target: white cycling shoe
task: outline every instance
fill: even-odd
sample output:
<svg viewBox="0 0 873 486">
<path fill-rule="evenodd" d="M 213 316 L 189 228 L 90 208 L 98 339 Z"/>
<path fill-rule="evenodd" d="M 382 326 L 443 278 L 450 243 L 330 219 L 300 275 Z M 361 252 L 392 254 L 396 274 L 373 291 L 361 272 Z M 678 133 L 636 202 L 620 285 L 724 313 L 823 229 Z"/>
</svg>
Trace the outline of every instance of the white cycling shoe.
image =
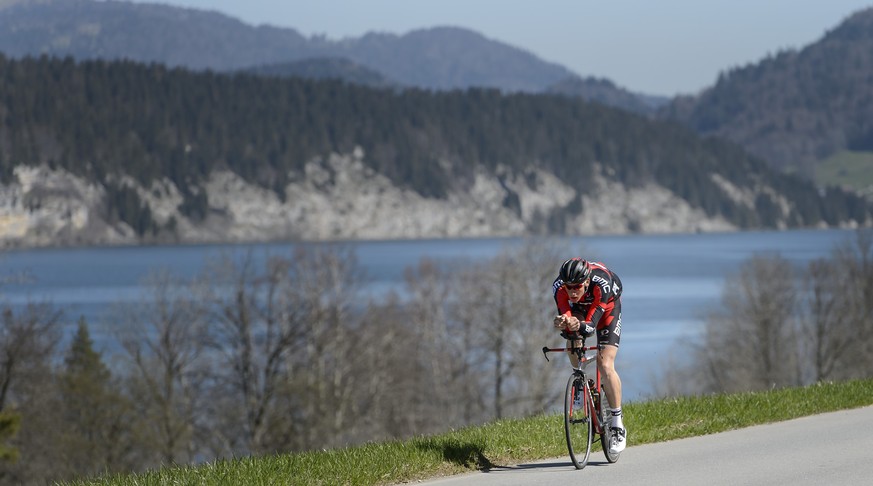
<svg viewBox="0 0 873 486">
<path fill-rule="evenodd" d="M 609 451 L 612 455 L 613 454 L 621 453 L 626 447 L 627 442 L 626 437 L 627 433 L 625 428 L 612 427 Z"/>
</svg>

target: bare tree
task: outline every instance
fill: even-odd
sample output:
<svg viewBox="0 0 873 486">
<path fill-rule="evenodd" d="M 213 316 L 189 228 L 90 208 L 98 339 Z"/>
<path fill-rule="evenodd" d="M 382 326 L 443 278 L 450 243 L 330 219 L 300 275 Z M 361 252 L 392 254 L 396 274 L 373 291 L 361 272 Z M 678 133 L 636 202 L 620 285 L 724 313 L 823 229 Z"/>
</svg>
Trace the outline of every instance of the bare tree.
<svg viewBox="0 0 873 486">
<path fill-rule="evenodd" d="M 217 435 L 221 434 L 224 453 L 262 453 L 280 450 L 301 450 L 340 444 L 355 426 L 359 404 L 356 398 L 354 353 L 357 348 L 358 314 L 366 312 L 366 304 L 358 298 L 363 274 L 351 249 L 343 246 L 301 246 L 289 257 L 269 257 L 261 272 L 250 253 L 239 262 L 226 258 L 220 264 L 211 266 L 205 298 L 209 327 L 207 338 L 214 370 L 211 402 Z"/>
<path fill-rule="evenodd" d="M 29 303 L 21 313 L 17 314 L 9 307 L 3 308 L 0 332 L 0 411 L 6 410 L 11 399 L 14 403 L 18 389 L 36 383 L 32 380 L 37 376 L 43 374 L 50 365 L 50 360 L 61 337 L 60 326 L 61 313 L 50 305 Z"/>
<path fill-rule="evenodd" d="M 352 248 L 341 245 L 326 245 L 310 249 L 299 247 L 291 261 L 287 291 L 288 305 L 296 312 L 294 325 L 302 332 L 292 355 L 293 361 L 286 373 L 287 385 L 296 392 L 301 420 L 295 424 L 297 439 L 295 447 L 306 448 L 343 445 L 361 419 L 362 403 L 367 400 L 357 382 L 360 375 L 356 364 L 357 354 L 361 352 L 362 322 L 361 316 L 366 313 L 367 304 L 361 296 L 360 289 L 366 277 Z"/>
<path fill-rule="evenodd" d="M 483 383 L 487 383 L 486 396 L 491 408 L 490 418 L 521 415 L 541 411 L 554 403 L 553 386 L 556 368 L 544 364 L 540 351 L 542 344 L 556 336 L 549 323 L 549 315 L 554 312 L 550 291 L 557 263 L 561 261 L 561 247 L 540 242 L 527 241 L 518 247 L 505 249 L 493 259 L 467 268 L 458 285 L 456 317 L 462 329 L 467 329 L 468 337 L 475 347 L 467 351 L 468 356 L 482 374 Z"/>
<path fill-rule="evenodd" d="M 453 421 L 449 418 L 462 398 L 458 396 L 442 396 L 430 386 L 445 378 L 427 366 L 429 360 L 422 358 L 430 346 L 440 347 L 439 344 L 422 338 L 418 318 L 419 314 L 413 303 L 393 293 L 378 304 L 370 304 L 363 316 L 361 328 L 355 335 L 355 345 L 345 361 L 354 365 L 353 398 L 355 417 L 343 434 L 345 439 L 354 442 L 384 439 L 398 439 L 440 430 Z M 447 355 L 444 361 L 451 361 Z"/>
<path fill-rule="evenodd" d="M 554 408 L 563 389 L 563 382 L 557 377 L 566 370 L 546 364 L 541 351 L 541 347 L 561 340 L 551 324 L 555 311 L 552 284 L 560 264 L 570 252 L 563 243 L 531 240 L 519 247 L 503 253 L 498 259 L 507 263 L 517 274 L 514 279 L 511 275 L 509 285 L 505 290 L 514 296 L 510 320 L 504 324 L 512 329 L 513 343 L 512 348 L 516 361 L 511 381 L 510 395 L 507 399 L 507 407 L 511 415 L 516 416 L 543 412 Z"/>
<path fill-rule="evenodd" d="M 424 259 L 415 267 L 408 268 L 405 273 L 406 289 L 409 293 L 403 319 L 407 326 L 416 337 L 415 345 L 406 352 L 412 356 L 422 372 L 411 384 L 415 391 L 411 405 L 420 412 L 408 420 L 418 420 L 416 428 L 424 433 L 444 428 L 446 424 L 455 425 L 465 425 L 482 403 L 477 403 L 481 398 L 471 365 L 469 327 L 452 319 L 451 313 L 452 303 L 463 297 L 455 295 L 458 276 L 432 260 Z M 472 287 L 460 285 L 464 290 Z"/>
<path fill-rule="evenodd" d="M 498 326 L 492 314 L 492 307 L 495 303 L 489 301 L 491 289 L 483 285 L 482 273 L 487 272 L 486 263 L 472 264 L 465 261 L 455 273 L 452 282 L 452 293 L 449 298 L 451 327 L 451 333 L 444 338 L 453 342 L 459 356 L 454 365 L 456 370 L 453 376 L 454 387 L 459 399 L 465 405 L 458 411 L 461 424 L 470 424 L 484 421 L 494 416 L 493 396 L 494 384 L 492 380 L 495 374 L 492 370 L 491 348 Z"/>
<path fill-rule="evenodd" d="M 214 421 L 212 428 L 214 442 L 212 446 L 217 455 L 261 453 L 266 451 L 265 434 L 269 433 L 269 423 L 267 419 L 283 369 L 283 361 L 289 352 L 295 331 L 283 317 L 276 299 L 280 294 L 279 287 L 283 280 L 282 274 L 287 265 L 280 259 L 272 259 L 267 272 L 259 273 L 253 256 L 250 251 L 239 262 L 228 256 L 210 264 L 202 278 L 201 298 L 207 322 L 207 330 L 202 336 L 204 345 L 211 350 L 206 359 L 212 370 L 210 377 L 211 388 L 208 406 Z"/>
<path fill-rule="evenodd" d="M 0 482 L 7 484 L 35 484 L 69 476 L 70 471 L 66 467 L 63 460 L 63 448 L 58 442 L 58 431 L 63 429 L 64 423 L 58 412 L 62 407 L 52 363 L 61 335 L 61 313 L 48 303 L 29 303 L 17 312 L 10 307 L 3 308 L 0 317 L 0 412 L 21 415 L 21 427 L 17 434 L 8 441 L 8 445 L 19 451 L 19 460 L 15 462 L 0 462 Z"/>
<path fill-rule="evenodd" d="M 183 463 L 193 460 L 199 449 L 196 438 L 196 425 L 201 422 L 199 409 L 203 401 L 201 368 L 202 342 L 200 337 L 204 331 L 202 316 L 186 285 L 165 270 L 149 276 L 145 284 L 150 293 L 138 304 L 120 309 L 120 319 L 125 319 L 125 325 L 119 327 L 119 338 L 128 368 L 128 388 L 138 412 L 140 437 L 144 444 L 143 449 L 154 451 L 157 456 L 150 461 L 152 465 Z"/>
<path fill-rule="evenodd" d="M 852 290 L 843 270 L 831 259 L 820 259 L 810 263 L 804 281 L 807 290 L 805 299 L 807 311 L 802 318 L 805 334 L 804 348 L 810 381 L 817 381 L 843 378 L 850 375 L 857 357 L 850 351 L 855 347 L 859 331 L 852 314 Z"/>
<path fill-rule="evenodd" d="M 710 392 L 756 390 L 782 386 L 798 385 L 802 383 L 798 353 L 798 323 L 794 314 L 798 300 L 793 268 L 789 262 L 778 255 L 770 256 L 757 255 L 745 262 L 737 273 L 726 281 L 722 297 L 723 308 L 708 315 L 702 343 L 696 349 L 692 365 L 701 384 L 701 391 Z"/>
<path fill-rule="evenodd" d="M 811 262 L 804 277 L 806 287 L 805 302 L 808 311 L 804 317 L 805 329 L 808 335 L 805 349 L 808 356 L 808 373 L 811 381 L 859 378 L 869 377 L 873 362 L 873 232 L 860 230 L 853 240 L 847 240 L 836 246 L 829 257 Z"/>
<path fill-rule="evenodd" d="M 847 292 L 851 297 L 852 321 L 856 324 L 856 338 L 858 362 L 854 366 L 855 372 L 852 377 L 865 378 L 870 377 L 873 369 L 873 230 L 858 230 L 854 240 L 837 247 L 834 258 L 838 266 L 844 269 L 848 282 Z"/>
</svg>

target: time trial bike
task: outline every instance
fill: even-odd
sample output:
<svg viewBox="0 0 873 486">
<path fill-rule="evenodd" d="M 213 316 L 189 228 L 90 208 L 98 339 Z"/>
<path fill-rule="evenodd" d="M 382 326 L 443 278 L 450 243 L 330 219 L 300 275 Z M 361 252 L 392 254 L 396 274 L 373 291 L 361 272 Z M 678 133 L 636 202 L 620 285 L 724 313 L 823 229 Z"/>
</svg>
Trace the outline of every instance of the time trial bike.
<svg viewBox="0 0 873 486">
<path fill-rule="evenodd" d="M 569 333 L 565 331 L 560 334 L 568 341 L 566 348 L 551 348 L 544 346 L 542 351 L 547 361 L 549 352 L 572 352 L 578 360 L 578 365 L 573 367 L 565 389 L 564 398 L 564 427 L 566 441 L 571 461 L 578 470 L 584 468 L 588 463 L 595 433 L 599 436 L 602 448 L 608 462 L 613 463 L 619 459 L 620 453 L 611 453 L 609 448 L 612 438 L 612 430 L 609 425 L 606 408 L 601 405 L 607 401 L 601 383 L 600 371 L 598 367 L 592 378 L 585 370 L 592 362 L 596 363 L 596 354 L 586 355 L 587 351 L 597 351 L 599 346 L 585 346 L 585 338 L 577 332 Z M 581 341 L 581 346 L 573 346 L 574 341 Z M 581 394 L 581 400 L 575 400 Z M 581 405 L 576 405 L 578 401 Z"/>
</svg>

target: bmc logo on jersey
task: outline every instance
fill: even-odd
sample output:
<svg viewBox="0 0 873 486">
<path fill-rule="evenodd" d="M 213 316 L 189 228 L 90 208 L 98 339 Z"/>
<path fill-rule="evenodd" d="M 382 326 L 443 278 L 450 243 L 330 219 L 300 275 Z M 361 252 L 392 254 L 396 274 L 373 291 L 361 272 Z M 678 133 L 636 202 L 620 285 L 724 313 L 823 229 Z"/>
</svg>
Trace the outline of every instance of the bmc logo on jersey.
<svg viewBox="0 0 873 486">
<path fill-rule="evenodd" d="M 593 282 L 597 284 L 603 288 L 608 291 L 610 290 L 609 281 L 606 279 L 598 275 L 592 277 Z M 618 295 L 620 288 L 617 283 L 613 282 L 611 289 L 611 292 L 616 295 Z"/>
<path fill-rule="evenodd" d="M 594 275 L 592 278 L 593 282 L 601 286 L 601 287 L 606 286 L 608 287 L 609 281 L 606 279 L 598 275 Z"/>
</svg>

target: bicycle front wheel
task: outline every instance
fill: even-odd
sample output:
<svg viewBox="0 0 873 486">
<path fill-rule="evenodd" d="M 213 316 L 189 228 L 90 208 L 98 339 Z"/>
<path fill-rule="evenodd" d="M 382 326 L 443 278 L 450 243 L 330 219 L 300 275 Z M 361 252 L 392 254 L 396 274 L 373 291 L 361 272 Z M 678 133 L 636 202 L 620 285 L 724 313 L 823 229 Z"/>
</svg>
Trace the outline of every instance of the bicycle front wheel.
<svg viewBox="0 0 873 486">
<path fill-rule="evenodd" d="M 564 419 L 565 435 L 570 458 L 576 468 L 581 469 L 587 465 L 591 450 L 593 435 L 593 422 L 591 418 L 592 408 L 587 383 L 581 374 L 573 373 L 567 383 L 564 399 Z M 574 407 L 575 398 L 579 393 L 583 397 L 582 406 Z"/>
</svg>

